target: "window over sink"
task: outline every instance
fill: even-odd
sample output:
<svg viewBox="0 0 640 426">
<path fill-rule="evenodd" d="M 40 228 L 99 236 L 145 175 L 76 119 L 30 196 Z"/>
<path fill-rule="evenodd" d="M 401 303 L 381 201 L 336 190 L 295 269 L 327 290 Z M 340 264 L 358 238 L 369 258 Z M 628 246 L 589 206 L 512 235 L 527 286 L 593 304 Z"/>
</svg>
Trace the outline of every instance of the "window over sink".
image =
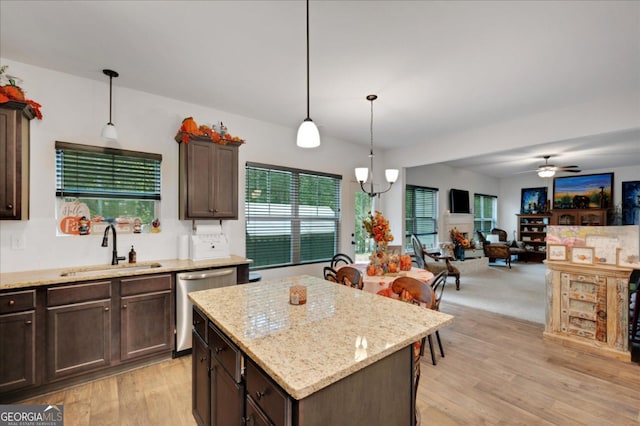
<svg viewBox="0 0 640 426">
<path fill-rule="evenodd" d="M 159 204 L 161 197 L 161 188 L 160 184 L 162 155 L 158 154 L 109 148 L 56 141 L 56 195 L 58 200 L 57 219 L 61 225 L 57 231 L 62 234 L 78 233 L 62 226 L 64 206 L 74 204 L 82 206 L 80 216 L 86 216 L 87 209 L 90 217 L 86 218 L 94 229 L 93 233 L 100 232 L 101 224 L 105 225 L 109 222 L 117 223 L 126 231 L 132 232 L 143 228 L 151 230 L 152 223 L 158 218 Z"/>
</svg>

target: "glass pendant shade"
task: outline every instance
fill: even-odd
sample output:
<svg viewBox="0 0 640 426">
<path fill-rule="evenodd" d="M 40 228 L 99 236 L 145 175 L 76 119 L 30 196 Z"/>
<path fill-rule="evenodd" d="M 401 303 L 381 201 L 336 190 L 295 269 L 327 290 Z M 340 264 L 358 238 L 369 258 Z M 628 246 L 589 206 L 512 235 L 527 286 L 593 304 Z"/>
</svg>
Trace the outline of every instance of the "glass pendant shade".
<svg viewBox="0 0 640 426">
<path fill-rule="evenodd" d="M 385 176 L 388 183 L 394 183 L 397 181 L 399 174 L 399 170 L 397 169 L 386 169 L 385 172 Z"/>
<path fill-rule="evenodd" d="M 363 183 L 367 181 L 368 175 L 368 168 L 364 167 L 359 167 L 355 169 L 355 173 L 357 181 Z"/>
<path fill-rule="evenodd" d="M 297 146 L 304 148 L 312 148 L 320 146 L 320 137 L 318 129 L 314 122 L 310 118 L 306 118 L 301 124 L 298 129 L 297 136 Z"/>
<path fill-rule="evenodd" d="M 117 141 L 118 137 L 116 128 L 115 127 L 112 123 L 107 123 L 103 128 L 101 134 L 102 139 L 108 142 L 112 142 Z"/>
</svg>

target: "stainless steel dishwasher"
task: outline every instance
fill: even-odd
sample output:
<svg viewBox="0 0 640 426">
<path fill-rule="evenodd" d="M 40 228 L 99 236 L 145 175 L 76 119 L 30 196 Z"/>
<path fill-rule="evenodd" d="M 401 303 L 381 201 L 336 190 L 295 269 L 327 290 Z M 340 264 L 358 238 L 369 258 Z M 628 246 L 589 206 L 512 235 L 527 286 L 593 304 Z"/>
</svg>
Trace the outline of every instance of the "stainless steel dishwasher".
<svg viewBox="0 0 640 426">
<path fill-rule="evenodd" d="M 188 297 L 188 293 L 195 291 L 217 288 L 234 285 L 237 283 L 237 275 L 235 266 L 227 268 L 186 272 L 177 274 L 176 301 L 176 355 L 180 355 L 180 352 L 188 350 L 192 347 L 192 304 Z"/>
</svg>

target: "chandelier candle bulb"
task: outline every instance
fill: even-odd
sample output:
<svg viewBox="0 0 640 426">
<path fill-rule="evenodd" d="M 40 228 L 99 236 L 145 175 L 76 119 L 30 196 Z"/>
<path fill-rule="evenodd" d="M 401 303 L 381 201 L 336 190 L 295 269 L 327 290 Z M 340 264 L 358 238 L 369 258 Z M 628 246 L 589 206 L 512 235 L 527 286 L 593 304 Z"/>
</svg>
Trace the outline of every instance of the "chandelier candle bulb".
<svg viewBox="0 0 640 426">
<path fill-rule="evenodd" d="M 307 298 L 307 287 L 300 285 L 295 285 L 289 288 L 289 299 L 290 304 L 295 305 L 301 305 L 306 304 Z"/>
</svg>

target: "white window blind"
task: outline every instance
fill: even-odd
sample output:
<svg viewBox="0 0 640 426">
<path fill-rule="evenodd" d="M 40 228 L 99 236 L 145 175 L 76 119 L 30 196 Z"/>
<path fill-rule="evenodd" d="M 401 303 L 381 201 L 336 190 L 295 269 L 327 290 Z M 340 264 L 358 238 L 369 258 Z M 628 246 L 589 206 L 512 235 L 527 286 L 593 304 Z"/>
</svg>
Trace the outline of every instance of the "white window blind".
<svg viewBox="0 0 640 426">
<path fill-rule="evenodd" d="M 283 266 L 326 261 L 339 251 L 341 210 L 341 176 L 323 173 L 255 163 L 246 163 L 245 180 L 246 256 L 254 260 L 251 269 Z"/>
<path fill-rule="evenodd" d="M 428 246 L 434 246 L 436 242 L 437 232 L 437 207 L 438 189 L 426 187 L 407 185 L 405 191 L 405 225 L 406 233 L 405 244 L 407 250 L 412 251 L 410 238 L 411 234 L 417 235 L 422 243 Z"/>
</svg>

